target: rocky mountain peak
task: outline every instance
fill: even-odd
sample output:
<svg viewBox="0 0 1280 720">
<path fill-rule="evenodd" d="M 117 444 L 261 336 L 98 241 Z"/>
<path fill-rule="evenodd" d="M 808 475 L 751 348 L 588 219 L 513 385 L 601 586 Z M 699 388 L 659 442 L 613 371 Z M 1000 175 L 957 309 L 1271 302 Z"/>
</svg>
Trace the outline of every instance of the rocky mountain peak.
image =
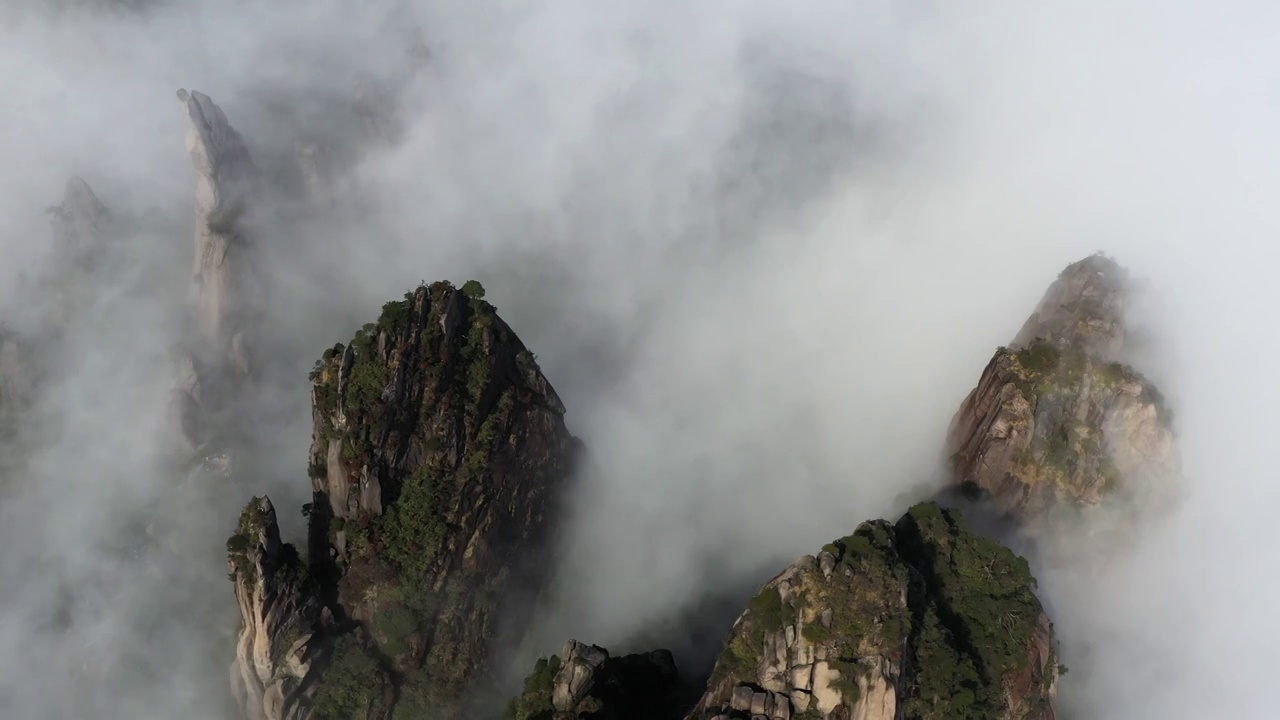
<svg viewBox="0 0 1280 720">
<path fill-rule="evenodd" d="M 306 676 L 298 703 L 317 719 L 475 717 L 475 706 L 492 702 L 491 656 L 504 631 L 521 631 L 547 572 L 549 533 L 579 445 L 563 421 L 564 407 L 532 356 L 473 281 L 459 288 L 443 282 L 419 288 L 384 306 L 379 319 L 360 328 L 350 342 L 326 350 L 311 374 L 314 426 L 310 470 L 314 501 L 304 509 L 309 517 L 308 581 L 293 580 L 294 553 L 287 544 L 279 552 L 273 512 L 263 501 L 250 504 L 229 547 L 242 611 L 242 656 L 259 658 L 250 663 L 238 659 L 246 708 L 283 696 L 287 706 L 294 681 Z M 307 664 L 311 646 L 274 640 L 278 627 L 316 627 L 318 663 Z M 313 587 L 332 622 L 317 624 L 304 587 Z M 291 608 L 291 621 L 274 621 L 271 608 Z M 264 664 L 262 646 L 286 659 Z"/>
<path fill-rule="evenodd" d="M 1070 264 L 1050 286 L 1042 299 L 1014 339 L 1011 347 L 1026 348 L 1039 339 L 1063 347 L 1077 349 L 1095 358 L 1113 358 L 1119 350 L 1124 338 L 1124 314 L 1130 282 L 1128 272 L 1111 258 L 1099 253 Z"/>
<path fill-rule="evenodd" d="M 948 457 L 957 483 L 969 493 L 992 496 L 1001 510 L 1023 519 L 1061 508 L 1082 509 L 1099 505 L 1107 497 L 1167 494 L 1180 470 L 1171 411 L 1160 391 L 1136 369 L 1115 359 L 1125 335 L 1123 312 L 1130 282 L 1126 271 L 1108 257 L 1095 255 L 1068 266 L 1054 282 L 1010 346 L 999 348 L 953 419 L 948 436 Z"/>
</svg>

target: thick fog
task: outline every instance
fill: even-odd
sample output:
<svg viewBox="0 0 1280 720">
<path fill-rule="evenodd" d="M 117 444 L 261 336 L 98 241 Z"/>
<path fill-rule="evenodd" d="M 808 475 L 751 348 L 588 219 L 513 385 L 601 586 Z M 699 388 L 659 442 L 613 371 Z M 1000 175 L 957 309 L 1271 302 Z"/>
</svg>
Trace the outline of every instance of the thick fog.
<svg viewBox="0 0 1280 720">
<path fill-rule="evenodd" d="M 1175 407 L 1186 473 L 1184 498 L 1173 516 L 1151 519 L 1125 548 L 1081 547 L 1038 573 L 1064 649 L 1063 707 L 1075 718 L 1272 718 L 1269 679 L 1280 660 L 1280 622 L 1270 607 L 1280 556 L 1270 548 L 1276 502 L 1272 417 L 1280 399 L 1275 320 L 1280 220 L 1280 66 L 1274 44 L 1280 9 L 1264 3 L 1049 2 L 1040 4 L 905 2 L 478 2 L 277 0 L 111 2 L 3 0 L 0 24 L 0 323 L 39 336 L 54 302 L 31 283 L 57 267 L 46 213 L 71 175 L 83 176 L 118 218 L 109 263 L 75 284 L 93 297 L 48 345 L 53 358 L 0 478 L 0 717 L 225 718 L 235 612 L 222 544 L 250 495 L 271 493 L 287 537 L 302 535 L 310 422 L 306 373 L 314 359 L 419 281 L 479 279 L 556 386 L 590 455 L 562 532 L 555 583 L 515 660 L 517 671 L 570 636 L 621 651 L 664 643 L 693 668 L 718 651 L 717 627 L 748 590 L 798 556 L 941 487 L 945 425 L 997 346 L 1010 339 L 1063 265 L 1104 249 L 1154 290 L 1134 319 L 1153 340 L 1141 361 Z M 177 89 L 204 91 L 223 107 L 268 177 L 288 186 L 287 161 L 299 141 L 334 147 L 334 183 L 322 208 L 295 208 L 285 192 L 264 194 L 257 259 L 271 284 L 267 378 L 242 419 L 258 442 L 232 455 L 233 469 L 185 464 L 169 442 L 169 348 L 186 340 L 195 187 Z M 354 106 L 368 87 L 381 89 L 377 129 Z"/>
</svg>

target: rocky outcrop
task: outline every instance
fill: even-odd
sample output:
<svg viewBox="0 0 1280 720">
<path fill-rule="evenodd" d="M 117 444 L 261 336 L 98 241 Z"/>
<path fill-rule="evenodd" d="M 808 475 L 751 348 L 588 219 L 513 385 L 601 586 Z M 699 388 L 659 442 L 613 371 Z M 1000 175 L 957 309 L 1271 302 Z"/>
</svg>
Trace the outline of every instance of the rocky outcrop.
<svg viewBox="0 0 1280 720">
<path fill-rule="evenodd" d="M 565 427 L 561 402 L 525 347 L 485 300 L 478 282 L 458 289 L 445 282 L 422 287 L 384 306 L 380 319 L 363 327 L 350 342 L 327 350 L 312 372 L 314 429 L 310 468 L 315 501 L 308 506 L 310 576 L 334 621 L 316 640 L 317 658 L 303 701 L 317 719 L 475 717 L 470 702 L 492 703 L 491 653 L 504 630 L 520 630 L 532 608 L 531 598 L 545 575 L 550 525 L 579 444 Z M 278 677 L 286 670 L 259 662 L 253 665 L 256 678 Z M 246 634 L 262 624 L 256 612 L 245 613 Z M 237 596 L 247 596 L 253 586 L 237 579 Z"/>
<path fill-rule="evenodd" d="M 881 520 L 862 524 L 854 534 L 826 546 L 817 556 L 805 556 L 765 585 L 735 623 L 705 692 L 688 718 L 695 720 L 739 718 L 850 720 L 999 720 L 1050 720 L 1055 717 L 1057 662 L 1052 626 L 1034 594 L 1035 583 L 1025 560 L 999 544 L 970 532 L 959 513 L 927 502 L 914 507 L 894 525 Z"/>
<path fill-rule="evenodd" d="M 106 207 L 82 178 L 73 175 L 66 184 L 62 203 L 47 209 L 54 232 L 55 247 L 65 256 L 81 263 L 92 262 L 93 257 L 101 247 L 107 232 L 110 216 Z"/>
<path fill-rule="evenodd" d="M 525 680 L 523 693 L 509 704 L 504 717 L 510 720 L 576 720 L 582 716 L 602 720 L 679 720 L 698 697 L 680 677 L 670 652 L 662 650 L 613 658 L 604 648 L 569 640 L 560 654 L 538 660 L 533 673 Z"/>
<path fill-rule="evenodd" d="M 187 145 L 197 178 L 195 213 L 195 248 L 192 292 L 196 310 L 196 322 L 203 341 L 243 372 L 248 372 L 247 348 L 252 334 L 255 314 L 261 307 L 262 283 L 255 273 L 248 222 L 254 193 L 258 186 L 258 174 L 243 138 L 228 121 L 225 113 L 205 94 L 178 90 L 178 96 L 189 121 Z"/>
<path fill-rule="evenodd" d="M 1129 289 L 1128 274 L 1111 259 L 1096 254 L 1066 268 L 1010 345 L 999 349 L 952 420 L 946 447 L 955 482 L 971 493 L 992 497 L 1001 510 L 1017 518 L 1035 517 L 1057 508 L 1086 508 L 1099 505 L 1107 495 L 1167 495 L 1180 466 L 1170 411 L 1158 389 L 1133 368 L 1116 360 L 1126 337 L 1123 314 Z"/>
<path fill-rule="evenodd" d="M 121 220 L 111 212 L 82 178 L 74 176 L 65 184 L 62 202 L 47 209 L 52 231 L 51 251 L 32 288 L 23 293 L 40 299 L 41 324 L 47 325 L 50 331 L 61 332 L 86 308 L 98 303 L 105 278 L 116 274 L 124 260 L 119 253 L 119 243 L 113 242 L 119 237 Z"/>
<path fill-rule="evenodd" d="M 241 619 L 234 661 L 231 668 L 231 686 L 242 715 L 247 720 L 292 720 L 307 717 L 302 682 L 309 672 L 314 658 L 313 630 L 319 617 L 320 606 L 307 570 L 293 546 L 281 543 L 275 511 L 269 498 L 253 498 L 243 512 L 236 531 L 227 542 L 228 564 Z"/>
</svg>

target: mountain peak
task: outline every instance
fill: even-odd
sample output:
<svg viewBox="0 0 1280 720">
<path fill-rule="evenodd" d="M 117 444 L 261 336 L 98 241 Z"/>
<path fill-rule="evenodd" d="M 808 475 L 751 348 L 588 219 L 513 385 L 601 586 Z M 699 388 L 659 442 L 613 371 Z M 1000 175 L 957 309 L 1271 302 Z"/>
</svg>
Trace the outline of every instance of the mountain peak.
<svg viewBox="0 0 1280 720">
<path fill-rule="evenodd" d="M 1124 340 L 1124 314 L 1130 283 L 1128 271 L 1111 258 L 1101 253 L 1097 253 L 1067 266 L 1050 286 L 1011 344 L 1015 348 L 1026 348 L 1038 339 L 1048 341 L 1060 346 L 1077 348 L 1094 357 L 1111 358 L 1118 352 Z"/>
<path fill-rule="evenodd" d="M 1156 386 L 1131 366 L 1115 361 L 1125 339 L 1124 310 L 1130 286 L 1129 273 L 1112 259 L 1098 253 L 1068 266 L 1052 284 L 1011 345 L 999 348 L 953 419 L 948 436 L 948 456 L 957 483 L 968 492 L 993 496 L 1001 510 L 1019 517 L 1034 516 L 1060 506 L 1083 508 L 1097 506 L 1118 492 L 1164 492 L 1179 472 L 1180 463 L 1172 426 L 1172 414 Z"/>
</svg>

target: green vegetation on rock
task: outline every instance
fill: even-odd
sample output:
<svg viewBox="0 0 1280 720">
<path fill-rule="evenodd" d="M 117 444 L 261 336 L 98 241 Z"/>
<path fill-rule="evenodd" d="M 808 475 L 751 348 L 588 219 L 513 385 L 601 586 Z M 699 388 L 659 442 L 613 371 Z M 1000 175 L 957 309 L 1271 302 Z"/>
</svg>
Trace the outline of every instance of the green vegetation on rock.
<svg viewBox="0 0 1280 720">
<path fill-rule="evenodd" d="M 916 611 L 925 619 L 913 638 L 918 665 L 908 708 L 909 717 L 932 718 L 977 719 L 997 716 L 1004 710 L 1004 680 L 1024 671 L 1042 610 L 1034 592 L 1037 585 L 1026 560 L 996 542 L 971 532 L 958 511 L 946 510 L 931 502 L 915 506 L 896 525 L 903 555 L 922 576 L 926 590 Z"/>
<path fill-rule="evenodd" d="M 751 601 L 735 625 L 709 684 L 723 694 L 740 685 L 759 687 L 766 683 L 765 672 L 786 673 L 790 666 L 772 661 L 774 648 L 791 646 L 783 639 L 798 631 L 804 642 L 822 648 L 829 666 L 839 672 L 831 687 L 840 693 L 842 704 L 852 710 L 862 695 L 858 681 L 888 664 L 904 672 L 906 718 L 914 720 L 976 720 L 1002 716 L 1008 701 L 1006 690 L 1012 680 L 1025 674 L 1038 646 L 1037 634 L 1043 612 L 1034 592 L 1036 584 L 1026 561 L 998 543 L 971 532 L 958 511 L 944 509 L 933 502 L 913 506 L 895 525 L 881 520 L 864 523 L 851 535 L 825 545 L 821 556 L 799 562 L 766 585 Z M 1056 676 L 1050 672 L 1039 692 L 1047 692 Z"/>
<path fill-rule="evenodd" d="M 553 654 L 550 658 L 540 658 L 536 663 L 533 672 L 525 679 L 522 693 L 508 704 L 503 715 L 503 720 L 550 720 L 554 712 L 552 701 L 552 694 L 555 676 L 561 667 L 561 659 Z"/>
<path fill-rule="evenodd" d="M 422 287 L 384 305 L 377 321 L 360 327 L 348 344 L 327 348 L 311 373 L 316 424 L 308 469 L 316 495 L 310 515 L 311 553 L 317 576 L 326 577 L 335 616 L 346 618 L 343 632 L 360 635 L 362 648 L 385 672 L 394 719 L 459 718 L 461 694 L 489 681 L 490 641 L 499 624 L 515 620 L 523 610 L 503 604 L 507 585 L 523 578 L 545 542 L 542 526 L 550 514 L 542 509 L 568 472 L 575 441 L 563 425 L 561 404 L 526 350 L 484 297 L 484 288 L 472 280 L 459 290 L 444 282 Z M 330 461 L 336 444 L 338 463 Z M 328 670 L 318 682 L 328 684 Z"/>
<path fill-rule="evenodd" d="M 387 701 L 388 679 L 386 673 L 379 667 L 377 659 L 367 651 L 355 633 L 348 633 L 338 638 L 333 648 L 321 682 L 314 697 L 312 706 L 314 720 L 350 720 L 354 718 L 379 717 L 386 709 Z"/>
<path fill-rule="evenodd" d="M 235 531 L 226 542 L 228 557 L 236 573 L 247 582 L 253 582 L 256 578 L 256 568 L 248 554 L 257 546 L 259 536 L 262 532 L 267 518 L 262 508 L 262 498 L 256 496 L 251 499 L 242 512 Z"/>
</svg>

